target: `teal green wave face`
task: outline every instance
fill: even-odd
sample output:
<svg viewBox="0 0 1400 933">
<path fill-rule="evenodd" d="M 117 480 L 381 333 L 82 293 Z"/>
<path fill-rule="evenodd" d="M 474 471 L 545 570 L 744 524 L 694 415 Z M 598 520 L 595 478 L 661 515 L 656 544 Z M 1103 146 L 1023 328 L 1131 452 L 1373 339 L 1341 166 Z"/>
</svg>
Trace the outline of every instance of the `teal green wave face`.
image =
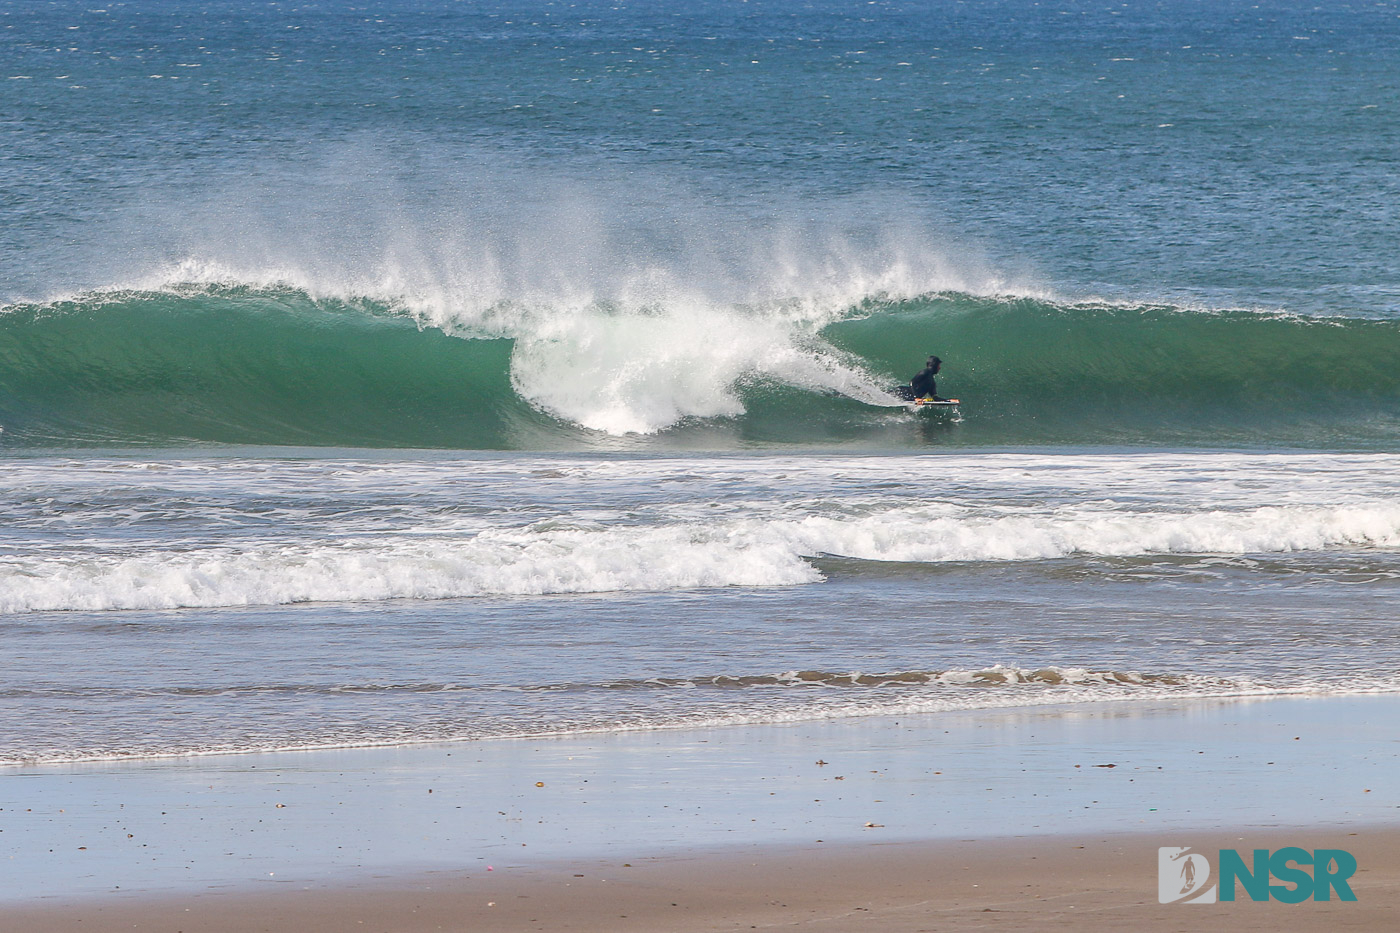
<svg viewBox="0 0 1400 933">
<path fill-rule="evenodd" d="M 507 447 L 548 421 L 514 396 L 508 379 L 509 340 L 459 340 L 378 307 L 318 302 L 299 292 L 209 288 L 188 294 L 132 293 L 53 305 L 18 307 L 0 315 L 0 416 L 8 443 L 62 446 L 187 443 L 454 447 Z"/>
<path fill-rule="evenodd" d="M 851 385 L 905 382 L 932 352 L 944 358 L 939 391 L 962 400 L 960 415 L 914 413 L 863 390 L 842 395 L 839 378 L 818 389 L 757 365 L 725 376 L 736 410 L 708 418 L 683 412 L 650 434 L 614 434 L 583 428 L 531 392 L 540 374 L 523 381 L 514 371 L 518 335 L 453 336 L 382 302 L 316 299 L 295 289 L 192 286 L 153 292 L 108 293 L 59 303 L 12 306 L 0 313 L 0 422 L 6 447 L 57 447 L 230 444 L 481 449 L 723 449 L 797 444 L 915 448 L 931 445 L 1116 445 L 1363 447 L 1393 445 L 1400 433 L 1400 325 L 1393 321 L 1309 318 L 1252 312 L 1066 305 L 1031 299 L 1006 300 L 951 294 L 854 308 L 824 328 L 798 322 L 754 331 L 779 335 L 775 355 L 790 361 L 795 346 L 827 366 L 861 376 Z M 659 378 L 654 368 L 641 388 L 617 381 L 602 387 L 561 365 L 545 373 L 550 390 L 572 392 L 576 410 L 618 404 L 619 392 L 653 392 Z M 679 398 L 685 386 L 716 381 L 701 352 L 662 372 Z M 614 360 L 620 373 L 647 361 Z M 652 314 L 647 327 L 666 324 Z"/>
<path fill-rule="evenodd" d="M 1160 306 L 1124 307 L 1055 304 L 1041 301 L 940 296 L 896 305 L 826 328 L 827 339 L 882 369 L 916 371 L 924 348 L 944 358 L 939 392 L 962 398 L 962 437 L 989 443 L 1100 443 L 1214 445 L 1280 444 L 1306 447 L 1390 444 L 1400 437 L 1400 344 L 1400 326 L 1395 321 L 1306 317 L 1241 310 L 1200 311 Z"/>
</svg>

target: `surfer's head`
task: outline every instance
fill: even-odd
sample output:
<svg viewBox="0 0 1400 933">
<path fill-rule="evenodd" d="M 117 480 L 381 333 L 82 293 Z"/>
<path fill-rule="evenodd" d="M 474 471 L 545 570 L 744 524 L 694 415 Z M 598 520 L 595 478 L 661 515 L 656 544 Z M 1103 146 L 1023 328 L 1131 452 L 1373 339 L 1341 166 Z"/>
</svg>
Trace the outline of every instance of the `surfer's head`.
<svg viewBox="0 0 1400 933">
<path fill-rule="evenodd" d="M 928 357 L 926 365 L 936 373 L 941 367 L 941 359 L 935 355 Z"/>
</svg>

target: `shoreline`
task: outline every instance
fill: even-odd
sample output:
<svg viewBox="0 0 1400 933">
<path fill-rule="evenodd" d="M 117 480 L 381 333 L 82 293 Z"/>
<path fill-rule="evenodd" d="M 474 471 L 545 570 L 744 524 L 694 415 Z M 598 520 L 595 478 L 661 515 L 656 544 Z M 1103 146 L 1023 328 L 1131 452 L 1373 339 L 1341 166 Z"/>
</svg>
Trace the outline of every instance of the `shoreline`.
<svg viewBox="0 0 1400 933">
<path fill-rule="evenodd" d="M 1323 693 L 1311 688 L 1294 689 L 1241 687 L 1217 692 L 1190 689 L 1153 696 L 1086 695 L 1069 698 L 1011 698 L 1006 702 L 974 706 L 920 707 L 874 711 L 825 708 L 793 718 L 755 720 L 723 714 L 691 721 L 612 726 L 570 727 L 534 732 L 510 732 L 453 737 L 316 744 L 266 748 L 219 748 L 158 753 L 116 753 L 67 758 L 11 758 L 0 760 L 0 778 L 13 773 L 35 774 L 52 769 L 80 769 L 125 766 L 140 767 L 189 764 L 219 759 L 274 758 L 324 754 L 401 752 L 427 748 L 468 748 L 484 743 L 576 741 L 603 741 L 616 736 L 642 736 L 752 729 L 789 729 L 854 722 L 868 724 L 875 721 L 916 721 L 926 717 L 1029 713 L 1052 715 L 1109 706 L 1129 708 L 1140 705 L 1153 714 L 1187 705 L 1286 700 L 1327 700 L 1379 696 L 1400 696 L 1400 687 L 1346 687 Z"/>
</svg>

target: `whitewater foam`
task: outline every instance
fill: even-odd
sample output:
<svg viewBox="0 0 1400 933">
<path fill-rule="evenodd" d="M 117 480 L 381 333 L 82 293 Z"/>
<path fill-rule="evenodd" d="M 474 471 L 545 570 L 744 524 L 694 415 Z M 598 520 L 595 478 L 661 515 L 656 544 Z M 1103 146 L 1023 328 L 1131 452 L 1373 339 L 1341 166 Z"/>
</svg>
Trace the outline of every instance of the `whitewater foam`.
<svg viewBox="0 0 1400 933">
<path fill-rule="evenodd" d="M 490 528 L 469 536 L 442 529 L 429 536 L 360 540 L 349 543 L 256 544 L 237 548 L 147 549 L 131 554 L 89 553 L 75 559 L 46 553 L 0 559 L 0 612 L 139 609 L 269 605 L 324 601 L 366 601 L 686 589 L 710 587 L 779 587 L 816 583 L 824 577 L 809 561 L 822 556 L 904 563 L 1032 561 L 1072 557 L 1120 557 L 1160 554 L 1261 554 L 1348 548 L 1400 548 L 1400 506 L 1389 501 L 1333 507 L 1273 506 L 1232 511 L 1150 512 L 1064 507 L 1047 511 L 1021 507 L 988 509 L 945 504 L 886 508 L 846 502 L 794 518 L 803 508 L 790 503 L 746 510 L 748 515 L 707 521 L 679 520 L 644 525 L 550 520 L 521 528 Z"/>
<path fill-rule="evenodd" d="M 609 434 L 654 433 L 689 417 L 739 416 L 745 411 L 738 389 L 746 382 L 765 380 L 813 391 L 833 392 L 873 405 L 894 404 L 880 382 L 858 359 L 835 349 L 814 335 L 819 321 L 800 325 L 757 312 L 719 308 L 696 302 L 684 306 L 672 301 L 653 313 L 592 313 L 566 318 L 515 342 L 511 380 L 519 394 L 559 417 Z"/>
</svg>

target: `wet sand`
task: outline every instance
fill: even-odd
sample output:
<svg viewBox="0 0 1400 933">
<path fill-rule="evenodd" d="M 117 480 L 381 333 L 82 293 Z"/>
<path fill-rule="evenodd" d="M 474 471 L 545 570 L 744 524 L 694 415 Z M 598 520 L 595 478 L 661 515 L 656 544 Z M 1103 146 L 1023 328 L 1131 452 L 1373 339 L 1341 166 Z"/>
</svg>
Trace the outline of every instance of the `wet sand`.
<svg viewBox="0 0 1400 933">
<path fill-rule="evenodd" d="M 1390 828 L 1321 832 L 1198 832 L 1167 840 L 1158 835 L 1092 835 L 786 848 L 758 848 L 668 856 L 631 862 L 587 860 L 499 872 L 447 873 L 370 881 L 352 888 L 323 887 L 174 895 L 10 910 L 5 928 L 40 933 L 129 929 L 218 933 L 310 933 L 314 931 L 598 931 L 689 931 L 743 929 L 875 930 L 904 931 L 981 929 L 1148 930 L 1392 930 L 1400 905 L 1400 832 Z M 1157 846 L 1167 841 L 1203 848 L 1346 848 L 1361 865 L 1351 880 L 1356 902 L 1255 903 L 1241 890 L 1236 903 L 1160 904 L 1157 898 Z"/>
<path fill-rule="evenodd" d="M 0 925 L 9 930 L 576 930 L 707 930 L 799 926 L 823 929 L 939 930 L 1000 924 L 1006 928 L 1261 929 L 1287 921 L 1292 928 L 1390 929 L 1400 902 L 1400 743 L 1392 737 L 1400 696 L 1101 704 L 721 729 L 21 768 L 4 773 L 0 833 L 6 849 L 0 883 Z M 1304 903 L 1167 904 L 1157 904 L 1157 848 L 1175 845 L 1214 849 L 1342 848 L 1357 856 L 1356 902 Z"/>
</svg>

